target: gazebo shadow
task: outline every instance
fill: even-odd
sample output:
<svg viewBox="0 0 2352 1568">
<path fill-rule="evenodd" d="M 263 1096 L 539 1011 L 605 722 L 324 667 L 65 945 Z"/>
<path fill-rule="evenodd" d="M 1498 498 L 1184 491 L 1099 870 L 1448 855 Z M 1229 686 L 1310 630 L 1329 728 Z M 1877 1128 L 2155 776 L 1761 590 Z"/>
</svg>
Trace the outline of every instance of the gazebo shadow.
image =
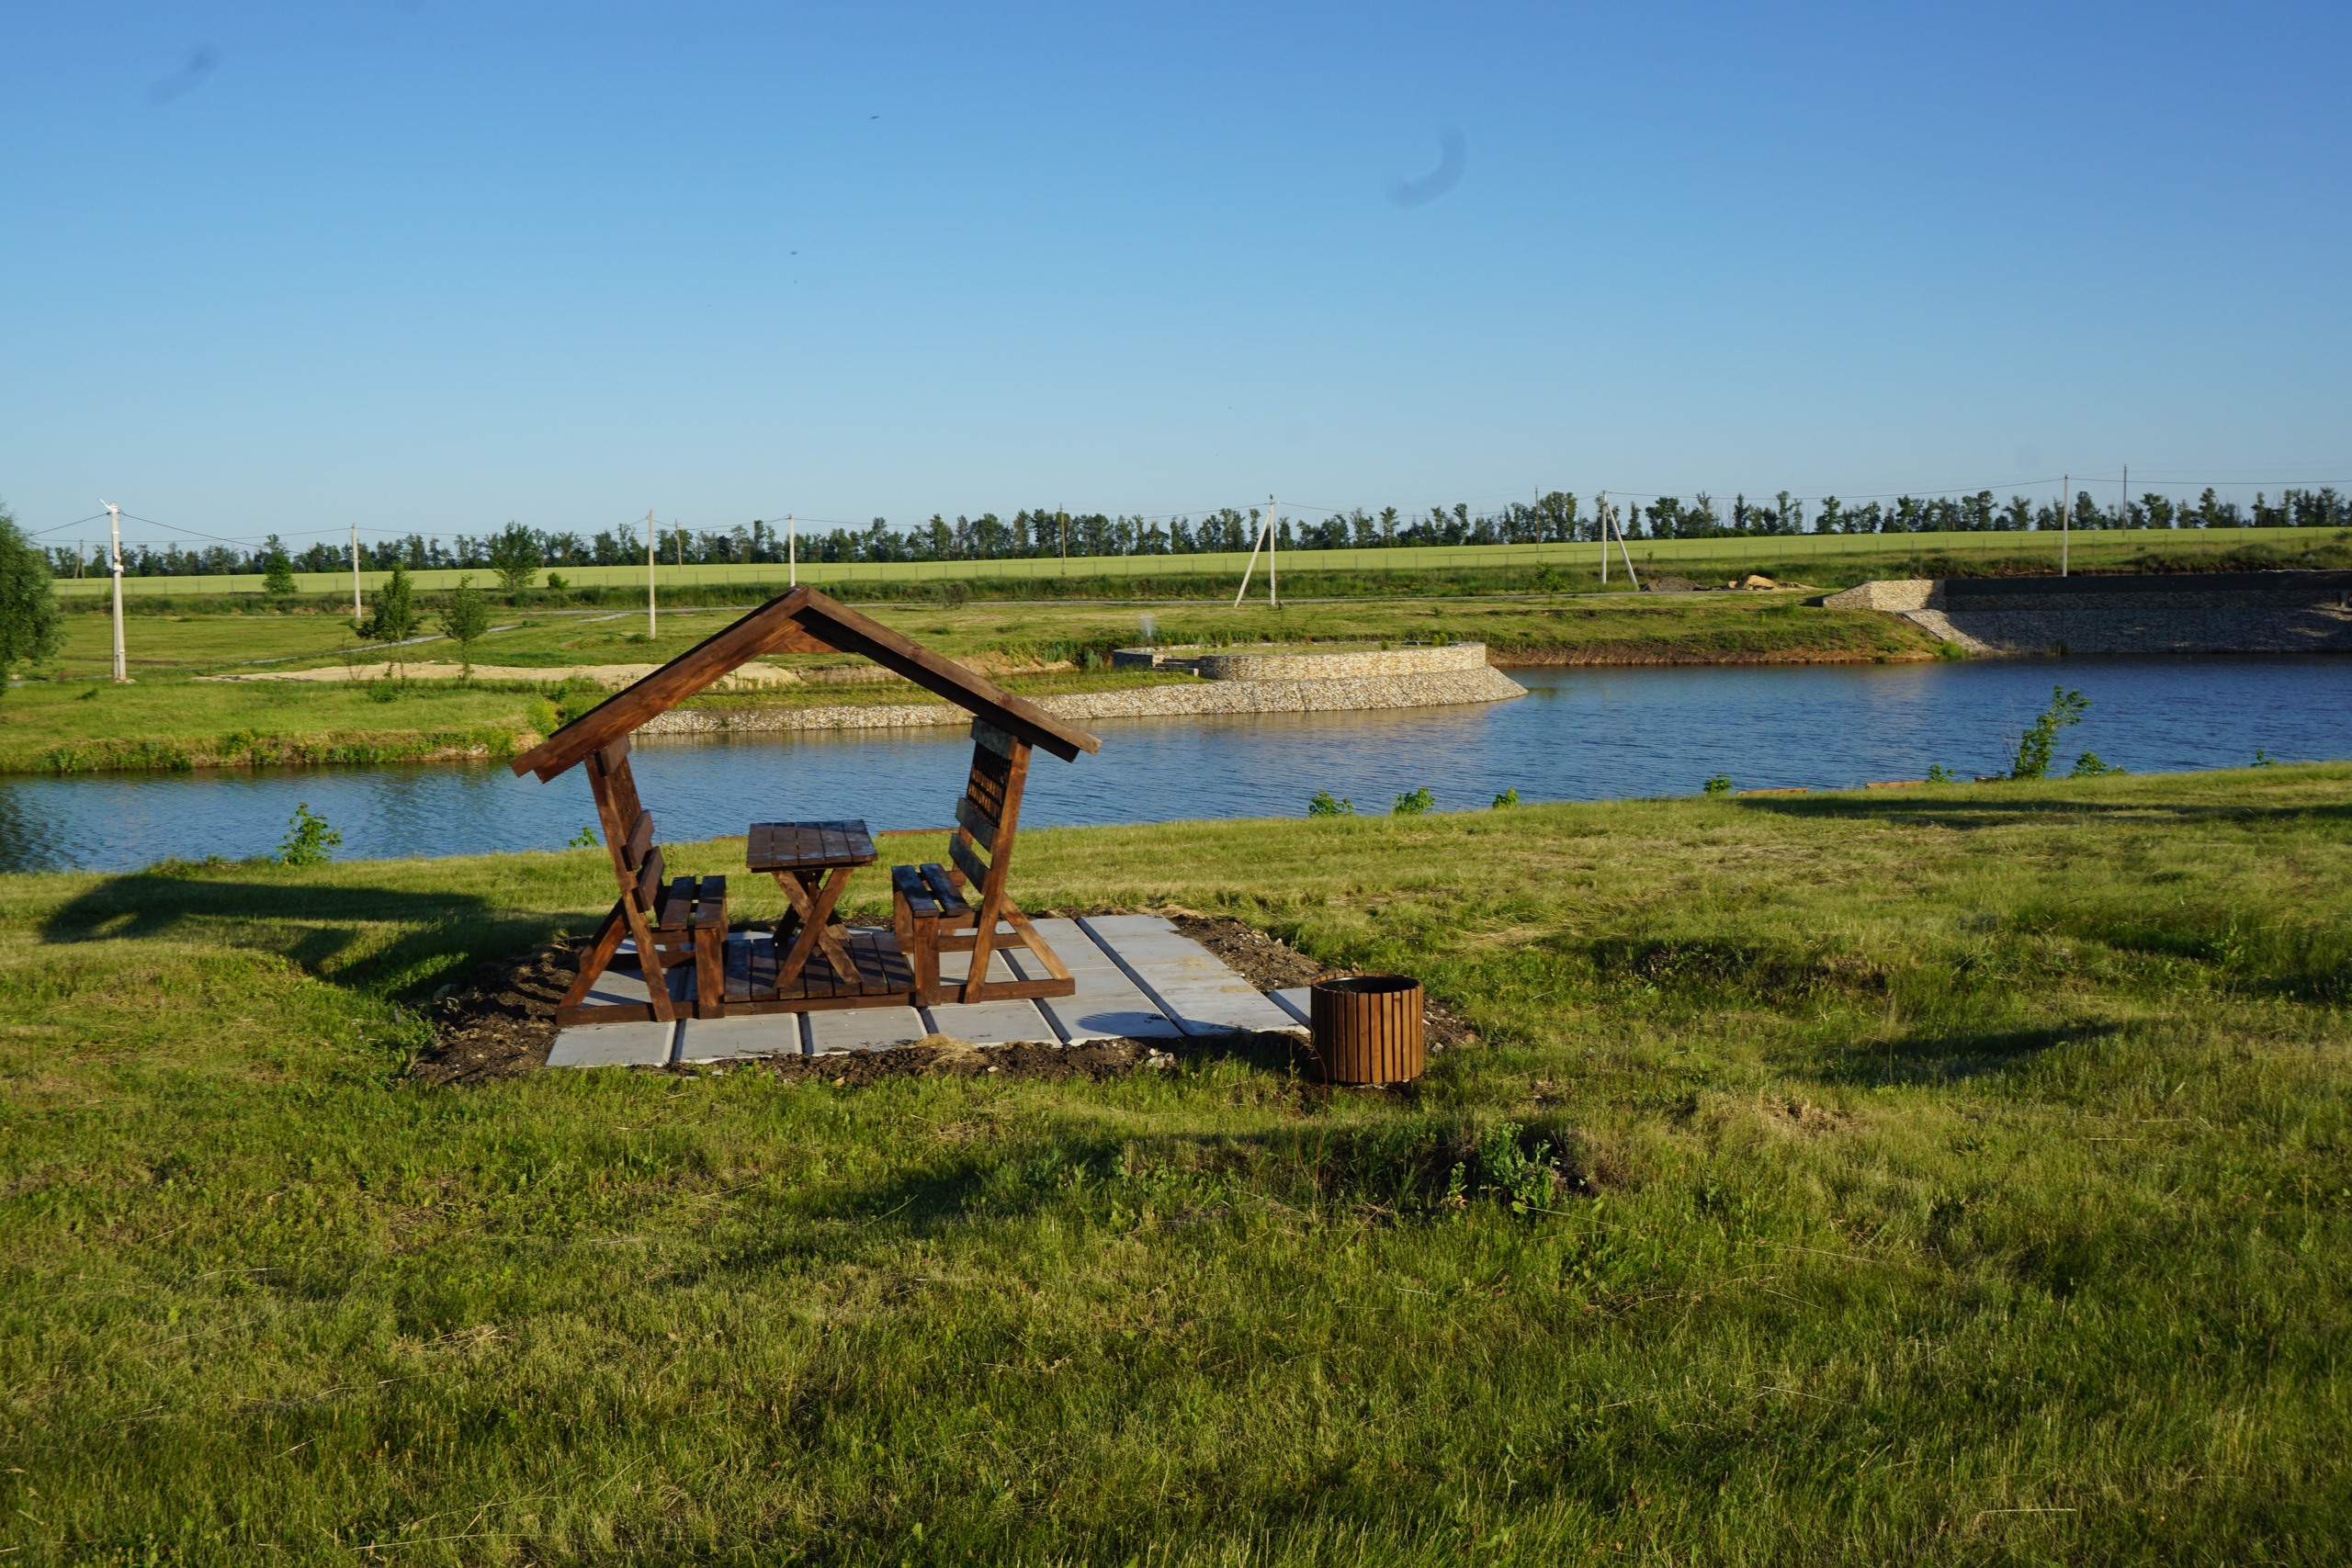
<svg viewBox="0 0 2352 1568">
<path fill-rule="evenodd" d="M 230 875 L 180 875 L 150 870 L 114 876 L 87 889 L 52 912 L 40 926 L 40 941 L 60 943 L 188 938 L 212 944 L 277 953 L 322 981 L 356 990 L 400 989 L 445 977 L 456 961 L 524 952 L 593 921 L 579 915 L 503 908 L 474 894 L 393 890 L 356 884 L 314 884 L 247 880 Z M 368 936 L 390 926 L 400 932 L 381 947 L 362 948 Z"/>
</svg>

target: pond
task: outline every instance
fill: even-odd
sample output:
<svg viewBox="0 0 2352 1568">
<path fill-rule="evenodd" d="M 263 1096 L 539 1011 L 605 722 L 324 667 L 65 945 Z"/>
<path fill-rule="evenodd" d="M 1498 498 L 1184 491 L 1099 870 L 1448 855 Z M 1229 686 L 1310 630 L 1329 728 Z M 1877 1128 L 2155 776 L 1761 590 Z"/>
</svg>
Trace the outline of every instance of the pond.
<svg viewBox="0 0 2352 1568">
<path fill-rule="evenodd" d="M 1688 795 L 1718 772 L 1741 787 L 1836 787 L 1921 775 L 1939 762 L 1964 776 L 2004 771 L 2018 737 L 2062 683 L 2090 699 L 2086 722 L 2061 736 L 2062 767 L 2086 748 L 2135 773 L 2246 765 L 2260 749 L 2284 761 L 2352 757 L 2352 660 L 2212 659 L 1979 660 L 1940 664 L 1524 670 L 1510 672 L 1532 694 L 1504 704 L 1360 713 L 1100 721 L 1102 752 L 1068 766 L 1040 753 L 1023 807 L 1024 827 L 1302 814 L 1317 790 L 1352 799 L 1358 811 L 1385 812 L 1397 794 L 1428 787 L 1441 810 L 1482 807 L 1509 787 L 1529 801 Z M 343 833 L 343 859 L 558 848 L 594 819 L 586 784 L 576 773 L 546 785 L 491 763 L 0 779 L 0 870 L 134 868 L 165 858 L 269 854 L 300 801 Z M 960 728 L 708 740 L 647 740 L 637 749 L 637 777 L 669 840 L 741 834 L 750 819 L 862 816 L 875 830 L 944 826 L 970 753 Z"/>
</svg>

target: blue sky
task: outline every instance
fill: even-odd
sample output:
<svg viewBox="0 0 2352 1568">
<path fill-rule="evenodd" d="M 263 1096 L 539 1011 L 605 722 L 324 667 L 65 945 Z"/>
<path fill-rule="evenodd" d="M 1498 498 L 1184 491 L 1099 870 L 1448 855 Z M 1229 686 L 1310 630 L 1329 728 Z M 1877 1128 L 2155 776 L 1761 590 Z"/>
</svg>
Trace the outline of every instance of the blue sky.
<svg viewBox="0 0 2352 1568">
<path fill-rule="evenodd" d="M 1846 495 L 2052 484 L 2058 473 L 2231 491 L 2352 479 L 2345 386 L 2352 7 L 1878 6 L 798 8 L 775 6 L 37 5 L 0 5 L 0 494 L 32 529 L 86 516 L 102 495 L 145 517 L 220 535 L 612 527 L 644 513 L 710 528 L 785 513 L 862 523 L 1042 505 L 1159 515 L 1281 497 L 1285 508 L 1490 503 L 1545 490 Z"/>
</svg>

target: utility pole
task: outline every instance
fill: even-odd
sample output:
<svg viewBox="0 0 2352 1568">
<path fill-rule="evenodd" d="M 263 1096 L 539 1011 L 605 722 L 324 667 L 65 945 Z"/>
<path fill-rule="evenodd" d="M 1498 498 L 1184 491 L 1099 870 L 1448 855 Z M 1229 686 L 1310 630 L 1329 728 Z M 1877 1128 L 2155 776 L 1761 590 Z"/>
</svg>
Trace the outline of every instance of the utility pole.
<svg viewBox="0 0 2352 1568">
<path fill-rule="evenodd" d="M 1599 495 L 1598 503 L 1597 533 L 1600 543 L 1600 579 L 1601 588 L 1606 588 L 1608 581 L 1609 558 L 1608 554 L 1608 504 L 1606 492 L 1604 489 Z"/>
<path fill-rule="evenodd" d="M 1068 570 L 1067 534 L 1068 514 L 1065 508 L 1057 507 L 1057 522 L 1059 539 L 1060 570 L 1062 576 L 1067 577 Z"/>
<path fill-rule="evenodd" d="M 119 534 L 119 508 L 116 504 L 102 502 L 109 515 L 112 545 L 112 679 L 115 683 L 129 683 L 124 633 L 122 590 L 123 569 Z"/>
<path fill-rule="evenodd" d="M 2060 500 L 2060 510 L 2062 524 L 2062 578 L 2068 576 L 2068 548 L 2070 542 L 2071 511 L 2071 478 L 2070 474 L 2062 476 L 2062 491 Z"/>
<path fill-rule="evenodd" d="M 648 579 L 648 631 L 649 638 L 658 636 L 655 582 L 656 550 L 653 512 L 650 508 L 646 519 L 646 536 Z"/>
<path fill-rule="evenodd" d="M 1273 513 L 1274 499 L 1270 494 L 1268 505 L 1260 528 L 1253 532 L 1252 547 L 1234 604 L 1237 610 L 1240 605 L 1261 549 L 1266 550 L 1269 561 L 1270 604 L 1279 607 L 1274 596 L 1272 547 Z"/>
<path fill-rule="evenodd" d="M 353 615 L 356 621 L 362 615 L 362 607 L 360 576 L 360 561 L 356 522 L 351 526 L 351 552 L 353 567 Z"/>
<path fill-rule="evenodd" d="M 797 587 L 797 527 L 794 514 L 787 513 L 788 587 Z"/>
<path fill-rule="evenodd" d="M 1274 496 L 1269 495 L 1266 524 L 1269 569 L 1270 606 L 1279 609 L 1279 603 L 1276 572 L 1276 523 Z"/>
<path fill-rule="evenodd" d="M 2130 502 L 2129 496 L 2129 468 L 2127 463 L 2122 469 L 2122 503 L 2119 517 L 2120 525 L 2128 531 L 2129 527 Z"/>
</svg>

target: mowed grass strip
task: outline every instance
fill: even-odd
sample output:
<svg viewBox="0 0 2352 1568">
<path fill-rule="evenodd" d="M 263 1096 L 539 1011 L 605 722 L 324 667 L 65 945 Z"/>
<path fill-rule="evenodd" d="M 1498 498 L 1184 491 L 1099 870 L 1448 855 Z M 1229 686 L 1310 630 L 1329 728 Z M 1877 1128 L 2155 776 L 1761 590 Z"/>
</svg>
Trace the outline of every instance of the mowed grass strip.
<svg viewBox="0 0 2352 1568">
<path fill-rule="evenodd" d="M 1174 904 L 1245 918 L 1334 963 L 1416 973 L 1485 1033 L 1408 1094 L 1315 1093 L 1280 1058 L 1191 1050 L 1175 1069 L 1111 1081 L 902 1080 L 852 1091 L 768 1076 L 554 1072 L 465 1089 L 407 1083 L 416 999 L 473 964 L 593 921 L 610 885 L 595 853 L 0 880 L 0 1547 L 22 1562 L 2335 1562 L 2346 1554 L 2352 1198 L 2345 1028 L 2352 765 L 1780 799 L 1560 806 L 1453 816 L 1041 831 L 1024 835 L 1020 892 L 1032 908 Z M 682 847 L 680 871 L 737 871 L 740 842 Z"/>
</svg>

